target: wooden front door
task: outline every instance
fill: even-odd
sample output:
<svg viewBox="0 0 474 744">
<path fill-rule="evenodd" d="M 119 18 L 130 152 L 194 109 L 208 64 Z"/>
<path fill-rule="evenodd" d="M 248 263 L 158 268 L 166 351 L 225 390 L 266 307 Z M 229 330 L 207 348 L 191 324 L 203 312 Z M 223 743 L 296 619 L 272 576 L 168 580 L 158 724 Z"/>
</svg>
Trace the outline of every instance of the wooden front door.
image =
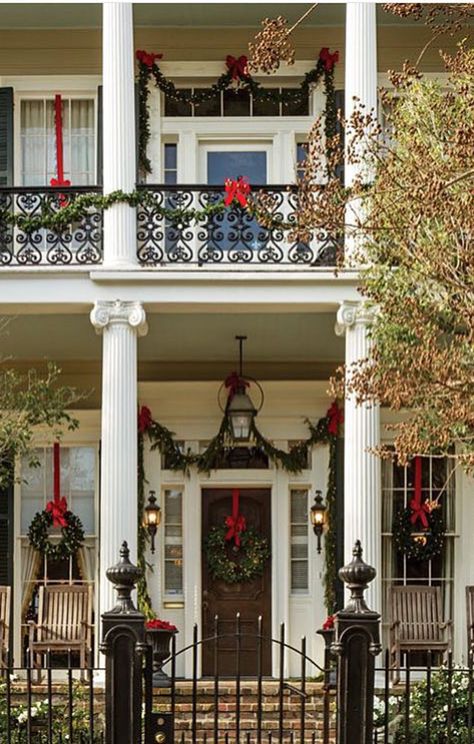
<svg viewBox="0 0 474 744">
<path fill-rule="evenodd" d="M 214 617 L 219 617 L 218 630 L 219 636 L 230 635 L 220 638 L 218 645 L 218 675 L 230 677 L 235 676 L 237 670 L 236 653 L 236 639 L 233 635 L 236 629 L 236 616 L 239 612 L 242 636 L 240 660 L 240 673 L 244 676 L 255 676 L 257 672 L 257 624 L 259 615 L 263 620 L 263 636 L 271 638 L 271 559 L 267 560 L 263 575 L 249 582 L 234 584 L 212 578 L 209 573 L 205 554 L 203 558 L 202 597 L 202 638 L 210 638 L 214 633 Z M 240 512 L 245 518 L 248 526 L 253 527 L 271 542 L 271 489 L 241 488 L 240 493 Z M 204 539 L 212 527 L 223 525 L 226 517 L 232 513 L 232 489 L 204 489 L 202 493 L 202 534 Z M 203 643 L 202 656 L 202 676 L 214 675 L 215 648 L 213 642 Z M 271 675 L 271 643 L 263 643 L 262 674 Z"/>
</svg>

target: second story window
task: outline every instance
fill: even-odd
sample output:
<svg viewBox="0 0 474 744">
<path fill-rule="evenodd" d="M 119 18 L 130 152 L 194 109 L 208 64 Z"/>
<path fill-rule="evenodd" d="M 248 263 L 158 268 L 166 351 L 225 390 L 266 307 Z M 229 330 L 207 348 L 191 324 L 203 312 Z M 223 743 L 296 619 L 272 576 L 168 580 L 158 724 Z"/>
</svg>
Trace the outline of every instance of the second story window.
<svg viewBox="0 0 474 744">
<path fill-rule="evenodd" d="M 54 103 L 54 97 L 46 98 L 25 99 L 21 101 L 21 179 L 24 186 L 44 186 L 50 184 L 50 179 L 56 176 L 56 145 Z M 95 131 L 95 107 L 93 99 L 77 99 L 62 97 L 63 152 L 64 162 L 64 177 L 69 180 L 73 186 L 93 184 L 95 182 L 96 158 Z"/>
<path fill-rule="evenodd" d="M 295 88 L 278 88 L 283 97 L 287 92 L 287 99 L 282 102 L 262 99 L 256 99 L 246 90 L 235 91 L 227 89 L 198 104 L 185 103 L 166 97 L 164 111 L 166 117 L 172 116 L 177 117 L 191 117 L 248 116 L 257 117 L 274 116 L 278 117 L 287 116 L 306 116 L 310 114 L 308 96 L 295 100 L 291 95 Z M 198 88 L 181 89 L 188 94 L 195 93 L 208 92 L 208 89 Z"/>
</svg>

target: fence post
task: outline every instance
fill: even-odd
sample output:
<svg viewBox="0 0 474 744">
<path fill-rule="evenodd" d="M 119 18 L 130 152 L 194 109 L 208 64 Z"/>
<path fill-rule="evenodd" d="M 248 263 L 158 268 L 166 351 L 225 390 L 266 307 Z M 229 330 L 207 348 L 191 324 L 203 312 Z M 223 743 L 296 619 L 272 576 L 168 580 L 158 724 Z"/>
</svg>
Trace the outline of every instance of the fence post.
<svg viewBox="0 0 474 744">
<path fill-rule="evenodd" d="M 350 563 L 339 570 L 339 575 L 349 588 L 351 595 L 344 609 L 337 613 L 335 619 L 335 636 L 331 651 L 337 656 L 337 744 L 373 744 L 373 711 L 375 664 L 375 656 L 380 653 L 380 615 L 367 607 L 364 596 L 367 586 L 375 577 L 377 571 L 362 560 L 362 549 L 360 541 L 356 541 L 353 551 L 353 558 Z"/>
<path fill-rule="evenodd" d="M 111 610 L 102 614 L 102 641 L 99 649 L 106 655 L 105 693 L 106 697 L 106 744 L 139 744 L 141 740 L 142 694 L 142 656 L 146 647 L 144 640 L 144 615 L 134 607 L 131 595 L 137 580 L 141 574 L 141 570 L 130 562 L 128 544 L 123 542 L 120 552 L 120 561 L 106 571 L 107 579 L 114 584 L 118 595 L 116 606 Z"/>
</svg>

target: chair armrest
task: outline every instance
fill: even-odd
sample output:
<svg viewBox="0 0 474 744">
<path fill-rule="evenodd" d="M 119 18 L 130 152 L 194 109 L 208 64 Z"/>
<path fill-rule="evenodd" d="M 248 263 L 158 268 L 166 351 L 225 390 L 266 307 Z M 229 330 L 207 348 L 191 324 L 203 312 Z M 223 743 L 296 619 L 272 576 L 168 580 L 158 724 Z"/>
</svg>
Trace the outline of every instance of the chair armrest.
<svg viewBox="0 0 474 744">
<path fill-rule="evenodd" d="M 400 625 L 400 621 L 399 620 L 395 620 L 397 621 L 392 622 L 389 627 L 391 631 L 392 630 L 396 628 L 396 627 Z"/>
<path fill-rule="evenodd" d="M 93 624 L 83 620 L 82 619 L 81 624 L 82 631 L 81 636 L 84 638 L 88 638 L 90 635 L 90 631 L 92 631 L 94 627 L 94 625 Z"/>
</svg>

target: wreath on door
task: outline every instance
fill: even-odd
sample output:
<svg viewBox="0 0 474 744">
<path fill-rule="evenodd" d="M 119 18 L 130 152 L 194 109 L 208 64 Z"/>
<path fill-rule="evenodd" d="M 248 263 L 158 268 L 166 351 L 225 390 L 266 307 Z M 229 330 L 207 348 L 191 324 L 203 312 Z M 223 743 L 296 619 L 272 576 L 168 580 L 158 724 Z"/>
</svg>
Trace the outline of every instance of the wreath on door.
<svg viewBox="0 0 474 744">
<path fill-rule="evenodd" d="M 209 574 L 214 579 L 218 579 L 230 584 L 249 582 L 263 574 L 266 562 L 270 556 L 270 550 L 267 538 L 253 528 L 247 528 L 246 519 L 240 512 L 239 508 L 240 492 L 235 488 L 232 492 L 232 514 L 226 517 L 224 525 L 211 528 L 205 540 L 205 549 Z"/>
</svg>

